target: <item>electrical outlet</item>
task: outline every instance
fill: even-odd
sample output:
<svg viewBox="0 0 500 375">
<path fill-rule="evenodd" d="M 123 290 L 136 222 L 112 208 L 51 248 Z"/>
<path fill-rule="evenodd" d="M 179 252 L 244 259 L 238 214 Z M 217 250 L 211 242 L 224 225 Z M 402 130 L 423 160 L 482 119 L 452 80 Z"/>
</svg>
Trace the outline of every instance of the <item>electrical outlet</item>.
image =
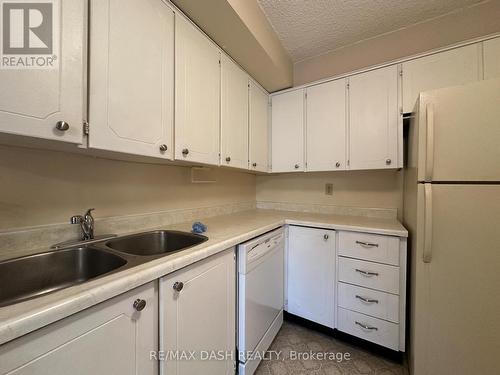
<svg viewBox="0 0 500 375">
<path fill-rule="evenodd" d="M 325 195 L 333 195 L 333 184 L 331 183 L 326 183 L 325 186 Z"/>
</svg>

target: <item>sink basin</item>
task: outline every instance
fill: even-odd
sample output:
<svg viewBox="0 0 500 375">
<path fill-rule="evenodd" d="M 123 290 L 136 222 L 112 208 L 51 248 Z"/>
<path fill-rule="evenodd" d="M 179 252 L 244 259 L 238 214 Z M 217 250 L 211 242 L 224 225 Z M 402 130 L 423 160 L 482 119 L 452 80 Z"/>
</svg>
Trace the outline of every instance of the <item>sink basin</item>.
<svg viewBox="0 0 500 375">
<path fill-rule="evenodd" d="M 172 253 L 194 246 L 208 240 L 208 237 L 187 232 L 164 230 L 148 232 L 123 237 L 110 240 L 106 242 L 106 246 L 114 250 L 129 254 L 144 256 L 148 256 Z"/>
<path fill-rule="evenodd" d="M 0 262 L 0 307 L 19 302 L 36 297 L 92 279 L 117 269 L 125 265 L 127 261 L 120 256 L 95 248 L 81 247 L 64 250 L 58 250 L 14 259 Z"/>
</svg>

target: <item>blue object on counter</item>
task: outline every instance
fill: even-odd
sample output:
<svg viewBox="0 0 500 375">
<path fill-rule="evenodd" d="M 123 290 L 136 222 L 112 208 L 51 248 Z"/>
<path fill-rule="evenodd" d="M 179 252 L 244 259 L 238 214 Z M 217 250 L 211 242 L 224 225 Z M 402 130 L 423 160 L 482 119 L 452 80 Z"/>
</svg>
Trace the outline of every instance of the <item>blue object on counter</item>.
<svg viewBox="0 0 500 375">
<path fill-rule="evenodd" d="M 204 224 L 200 222 L 194 222 L 192 226 L 192 232 L 195 233 L 202 233 L 206 232 L 207 228 L 208 227 Z"/>
</svg>

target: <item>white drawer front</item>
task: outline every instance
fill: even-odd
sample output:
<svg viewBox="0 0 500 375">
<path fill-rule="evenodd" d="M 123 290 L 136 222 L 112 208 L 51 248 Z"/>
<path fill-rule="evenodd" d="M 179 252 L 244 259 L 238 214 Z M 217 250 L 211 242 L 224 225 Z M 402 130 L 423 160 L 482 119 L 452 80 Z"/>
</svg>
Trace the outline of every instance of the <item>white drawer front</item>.
<svg viewBox="0 0 500 375">
<path fill-rule="evenodd" d="M 400 239 L 396 237 L 355 232 L 339 232 L 339 255 L 389 264 L 397 266 L 399 265 L 399 247 Z"/>
<path fill-rule="evenodd" d="M 399 294 L 400 271 L 399 267 L 364 261 L 341 257 L 339 257 L 339 281 L 396 294 Z"/>
<path fill-rule="evenodd" d="M 399 325 L 362 314 L 341 308 L 338 308 L 338 328 L 339 330 L 357 337 L 364 339 L 394 350 L 399 350 Z"/>
<path fill-rule="evenodd" d="M 399 323 L 399 296 L 387 293 L 343 283 L 338 283 L 338 305 L 343 308 L 355 311 L 379 318 L 391 321 L 395 323 Z"/>
</svg>

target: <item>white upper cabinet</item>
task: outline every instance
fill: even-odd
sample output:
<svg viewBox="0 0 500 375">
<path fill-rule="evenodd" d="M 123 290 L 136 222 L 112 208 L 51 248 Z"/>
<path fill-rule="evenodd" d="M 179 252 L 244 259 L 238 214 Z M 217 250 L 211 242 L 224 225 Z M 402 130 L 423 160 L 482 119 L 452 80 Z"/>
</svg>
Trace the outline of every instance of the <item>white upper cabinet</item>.
<svg viewBox="0 0 500 375">
<path fill-rule="evenodd" d="M 262 172 L 267 172 L 268 170 L 269 129 L 268 125 L 269 121 L 269 95 L 252 81 L 250 81 L 249 104 L 249 169 Z"/>
<path fill-rule="evenodd" d="M 82 0 L 67 0 L 59 2 L 60 6 L 53 8 L 53 26 L 54 34 L 43 40 L 37 41 L 44 45 L 41 55 L 39 50 L 32 53 L 38 56 L 42 56 L 48 63 L 39 68 L 6 67 L 4 63 L 0 71 L 0 132 L 81 144 L 83 137 L 82 125 L 84 118 L 85 84 L 85 70 L 86 10 L 86 2 Z M 30 44 L 18 43 L 14 34 L 9 42 L 13 55 L 3 54 L 3 62 L 11 56 L 15 60 L 25 57 L 29 59 L 31 55 L 19 54 L 14 48 L 22 48 L 24 54 L 27 49 L 34 48 Z M 29 12 L 21 9 L 16 14 Z"/>
<path fill-rule="evenodd" d="M 440 88 L 464 84 L 480 80 L 481 78 L 480 50 L 480 43 L 475 44 L 420 58 L 403 63 L 403 111 L 406 113 L 413 112 L 418 96 L 422 92 Z"/>
<path fill-rule="evenodd" d="M 393 168 L 402 167 L 402 117 L 398 97 L 398 81 L 399 75 L 397 66 L 390 66 L 350 77 L 349 82 L 349 116 L 350 120 L 349 131 L 349 149 L 350 169 L 372 169 Z"/>
<path fill-rule="evenodd" d="M 249 90 L 248 75 L 242 70 L 226 55 L 221 55 L 221 148 L 220 161 L 221 165 L 247 169 L 248 165 L 248 100 Z"/>
<path fill-rule="evenodd" d="M 272 172 L 281 172 L 304 171 L 304 90 L 300 89 L 276 95 L 272 97 L 272 146 L 271 150 L 272 156 Z"/>
<path fill-rule="evenodd" d="M 483 47 L 484 71 L 484 79 L 488 79 L 500 77 L 500 38 L 496 38 L 494 39 L 488 40 L 483 43 Z"/>
<path fill-rule="evenodd" d="M 215 165 L 219 165 L 220 93 L 220 53 L 217 47 L 201 32 L 187 20 L 180 15 L 176 15 L 175 28 L 175 159 Z"/>
<path fill-rule="evenodd" d="M 174 47 L 174 12 L 160 0 L 91 0 L 91 10 L 90 45 L 92 49 L 90 59 L 89 147 L 106 150 L 171 159 L 173 158 L 173 101 Z"/>
<path fill-rule="evenodd" d="M 346 110 L 346 79 L 342 79 L 313 86 L 307 88 L 306 99 L 306 171 L 315 171 L 346 170 L 346 127 L 347 123 Z"/>
</svg>

